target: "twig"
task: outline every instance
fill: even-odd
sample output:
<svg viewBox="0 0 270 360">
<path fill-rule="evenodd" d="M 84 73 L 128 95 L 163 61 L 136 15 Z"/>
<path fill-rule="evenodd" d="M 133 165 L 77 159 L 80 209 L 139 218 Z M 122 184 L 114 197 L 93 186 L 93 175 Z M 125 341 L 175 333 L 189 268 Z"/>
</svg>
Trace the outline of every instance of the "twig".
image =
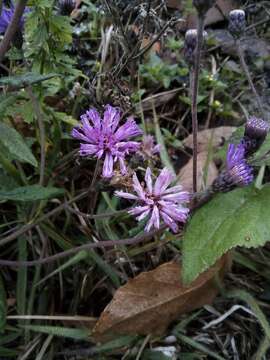
<svg viewBox="0 0 270 360">
<path fill-rule="evenodd" d="M 261 113 L 261 116 L 264 117 L 264 112 L 263 107 L 260 96 L 259 96 L 257 91 L 252 80 L 248 67 L 245 60 L 243 52 L 241 46 L 240 40 L 239 39 L 235 42 L 237 50 L 240 62 L 247 79 L 250 87 L 256 99 L 258 108 Z"/>
<path fill-rule="evenodd" d="M 33 104 L 33 107 L 36 114 L 39 129 L 40 137 L 40 153 L 41 151 L 40 158 L 40 175 L 39 184 L 42 186 L 44 183 L 45 168 L 46 156 L 46 149 L 45 147 L 46 143 L 46 139 L 45 128 L 43 118 L 41 111 L 40 105 L 30 86 L 26 88 L 26 90 Z"/>
<path fill-rule="evenodd" d="M 195 57 L 195 62 L 193 70 L 192 93 L 192 104 L 191 108 L 192 118 L 193 145 L 193 192 L 196 193 L 197 191 L 197 151 L 198 153 L 197 144 L 198 123 L 197 110 L 198 91 L 199 81 L 199 72 L 200 66 L 201 52 L 203 41 L 204 17 L 205 16 L 198 16 L 198 30 L 197 47 Z"/>
<path fill-rule="evenodd" d="M 23 267 L 27 267 L 50 263 L 62 258 L 75 254 L 83 250 L 89 250 L 95 248 L 99 248 L 119 246 L 126 245 L 135 245 L 163 232 L 167 227 L 165 224 L 160 229 L 149 232 L 148 233 L 144 232 L 140 235 L 130 238 L 119 240 L 113 240 L 101 241 L 94 243 L 90 243 L 79 246 L 59 253 L 51 256 L 30 261 L 13 261 L 2 259 L 0 259 L 0 266 L 10 266 Z"/>
<path fill-rule="evenodd" d="M 176 20 L 174 17 L 167 22 L 156 36 L 151 42 L 142 49 L 141 50 L 139 53 L 132 57 L 132 60 L 134 60 L 145 54 L 161 37 L 170 25 L 176 21 Z"/>
<path fill-rule="evenodd" d="M 0 44 L 0 62 L 2 62 L 7 51 L 8 51 L 10 44 L 18 29 L 20 21 L 23 15 L 27 2 L 27 0 L 19 0 L 17 3 L 15 8 L 13 17 L 10 23 Z"/>
<path fill-rule="evenodd" d="M 1 239 L 0 240 L 0 246 L 4 245 L 14 240 L 21 235 L 35 227 L 42 222 L 48 219 L 52 216 L 60 212 L 66 208 L 66 205 L 69 205 L 87 196 L 89 192 L 89 190 L 87 190 L 67 202 L 64 203 L 60 205 L 51 211 L 45 214 L 39 218 L 34 221 L 23 226 L 9 235 Z"/>
</svg>

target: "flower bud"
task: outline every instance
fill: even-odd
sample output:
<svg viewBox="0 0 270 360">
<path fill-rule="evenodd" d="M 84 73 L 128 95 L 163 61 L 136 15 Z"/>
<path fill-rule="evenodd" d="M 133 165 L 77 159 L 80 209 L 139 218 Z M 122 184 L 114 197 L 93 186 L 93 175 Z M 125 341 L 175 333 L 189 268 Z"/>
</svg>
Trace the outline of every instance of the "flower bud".
<svg viewBox="0 0 270 360">
<path fill-rule="evenodd" d="M 189 64 L 193 65 L 194 61 L 194 56 L 197 45 L 197 35 L 198 37 L 197 29 L 191 29 L 186 32 L 185 37 L 184 52 L 184 56 L 186 60 Z M 205 30 L 203 33 L 203 37 L 204 39 L 207 37 L 207 33 Z"/>
<path fill-rule="evenodd" d="M 257 118 L 253 116 L 246 123 L 244 136 L 242 142 L 245 148 L 246 154 L 248 156 L 257 151 L 264 141 L 266 137 L 270 127 L 268 123 L 263 120 L 264 119 Z"/>
<path fill-rule="evenodd" d="M 234 10 L 229 13 L 229 26 L 228 28 L 233 37 L 239 38 L 245 32 L 246 26 L 245 12 L 243 10 L 237 9 L 238 10 Z"/>
<path fill-rule="evenodd" d="M 193 0 L 193 5 L 197 10 L 199 14 L 200 15 L 205 15 L 208 10 L 215 4 L 216 0 Z"/>
</svg>

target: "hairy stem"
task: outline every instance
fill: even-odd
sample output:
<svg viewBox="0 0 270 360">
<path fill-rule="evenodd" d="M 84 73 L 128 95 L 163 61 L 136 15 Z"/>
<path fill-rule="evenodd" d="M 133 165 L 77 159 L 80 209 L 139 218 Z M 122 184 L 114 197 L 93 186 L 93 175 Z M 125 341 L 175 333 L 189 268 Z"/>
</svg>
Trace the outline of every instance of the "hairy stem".
<svg viewBox="0 0 270 360">
<path fill-rule="evenodd" d="M 14 37 L 19 27 L 20 21 L 23 15 L 27 2 L 27 0 L 19 0 L 17 3 L 15 8 L 13 17 L 10 23 L 0 44 L 0 62 L 2 62 L 6 53 L 8 50 L 10 46 L 10 44 Z"/>
<path fill-rule="evenodd" d="M 191 111 L 192 115 L 192 121 L 193 143 L 193 192 L 196 193 L 197 191 L 197 155 L 198 151 L 197 146 L 198 122 L 197 109 L 198 94 L 199 80 L 199 73 L 200 67 L 201 51 L 203 43 L 204 18 L 203 16 L 198 16 L 198 30 L 197 47 L 195 55 L 195 62 L 194 66 L 192 70 L 192 101 Z"/>
<path fill-rule="evenodd" d="M 256 99 L 258 108 L 260 112 L 262 117 L 264 117 L 264 112 L 262 102 L 260 97 L 254 85 L 252 78 L 245 60 L 244 54 L 242 50 L 240 40 L 236 40 L 236 46 L 240 62 L 243 70 L 245 74 L 248 81 L 250 87 Z"/>
<path fill-rule="evenodd" d="M 46 159 L 46 151 L 45 147 L 46 139 L 45 128 L 42 114 L 39 102 L 35 95 L 34 94 L 31 87 L 29 87 L 26 89 L 30 98 L 32 102 L 34 111 L 35 111 L 38 124 L 40 139 L 40 174 L 39 183 L 42 187 L 43 184 L 44 186 L 45 163 Z"/>
</svg>

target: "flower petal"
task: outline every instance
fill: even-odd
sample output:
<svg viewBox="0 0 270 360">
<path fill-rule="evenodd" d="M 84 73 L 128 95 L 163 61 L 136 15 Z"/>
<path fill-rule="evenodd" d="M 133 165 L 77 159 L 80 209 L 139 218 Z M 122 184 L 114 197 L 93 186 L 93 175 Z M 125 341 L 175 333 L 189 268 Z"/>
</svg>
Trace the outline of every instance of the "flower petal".
<svg viewBox="0 0 270 360">
<path fill-rule="evenodd" d="M 152 173 L 150 168 L 148 167 L 146 171 L 145 177 L 145 181 L 147 186 L 148 193 L 151 194 L 152 194 L 153 189 L 152 182 Z"/>
<path fill-rule="evenodd" d="M 113 107 L 110 105 L 106 105 L 103 117 L 103 123 L 102 121 L 103 130 L 104 130 L 109 133 L 114 133 L 114 132 L 118 125 L 120 120 L 120 112 L 118 108 Z"/>
<path fill-rule="evenodd" d="M 136 195 L 129 193 L 124 192 L 120 190 L 121 191 L 115 191 L 114 195 L 118 197 L 119 197 L 132 200 L 138 200 L 138 197 Z"/>
<path fill-rule="evenodd" d="M 90 144 L 81 144 L 80 147 L 80 155 L 83 156 L 96 155 L 99 149 L 96 145 Z"/>
<path fill-rule="evenodd" d="M 178 193 L 162 195 L 162 199 L 168 201 L 178 202 L 182 203 L 186 203 L 190 201 L 190 194 L 187 192 L 178 192 Z"/>
<path fill-rule="evenodd" d="M 113 157 L 111 153 L 107 152 L 105 158 L 103 167 L 102 176 L 106 178 L 111 178 L 113 175 Z"/>
<path fill-rule="evenodd" d="M 114 135 L 117 142 L 118 142 L 129 139 L 129 138 L 137 136 L 142 134 L 142 130 L 140 129 L 136 123 L 133 118 L 128 118 L 125 124 L 118 128 Z"/>
<path fill-rule="evenodd" d="M 140 183 L 137 177 L 136 173 L 134 173 L 133 178 L 133 188 L 134 190 L 138 195 L 141 200 L 145 200 L 146 196 L 145 197 L 145 192 Z"/>
<path fill-rule="evenodd" d="M 154 188 L 154 195 L 158 196 L 162 194 L 166 189 L 172 181 L 174 179 L 174 175 L 173 174 L 169 169 L 165 168 L 160 172 L 160 173 L 155 183 Z"/>
<path fill-rule="evenodd" d="M 168 225 L 173 232 L 176 233 L 179 231 L 179 228 L 177 224 L 172 218 L 162 211 L 160 211 L 161 216 L 166 225 Z"/>
</svg>

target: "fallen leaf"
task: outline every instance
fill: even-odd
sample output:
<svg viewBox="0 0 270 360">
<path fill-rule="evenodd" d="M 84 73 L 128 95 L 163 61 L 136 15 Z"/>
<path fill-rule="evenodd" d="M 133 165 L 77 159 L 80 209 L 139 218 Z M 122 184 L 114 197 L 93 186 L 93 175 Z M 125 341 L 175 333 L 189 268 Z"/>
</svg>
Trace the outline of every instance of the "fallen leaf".
<svg viewBox="0 0 270 360">
<path fill-rule="evenodd" d="M 213 160 L 209 162 L 207 167 L 208 152 L 202 152 L 198 153 L 197 160 L 197 177 L 198 191 L 203 190 L 207 187 L 210 186 L 218 175 L 218 170 Z M 193 163 L 193 158 L 191 158 L 186 165 L 182 167 L 180 171 L 178 176 L 181 184 L 184 190 L 188 191 L 192 191 L 193 186 L 192 185 Z"/>
<path fill-rule="evenodd" d="M 166 91 L 152 95 L 142 100 L 141 103 L 137 103 L 135 106 L 136 112 L 140 113 L 141 112 L 141 108 L 145 111 L 153 108 L 154 104 L 155 108 L 159 107 L 167 103 L 173 99 L 181 90 L 181 88 L 177 88 L 172 90 Z"/>
<path fill-rule="evenodd" d="M 131 279 L 123 286 L 117 290 L 112 300 L 102 313 L 94 329 L 92 334 L 97 342 L 102 342 L 107 341 L 119 335 L 132 335 L 136 334 L 145 335 L 147 334 L 160 335 L 165 331 L 172 321 L 178 319 L 180 315 L 201 307 L 212 302 L 218 293 L 215 280 L 217 275 L 221 280 L 230 265 L 230 255 L 226 254 L 215 265 L 202 274 L 193 282 L 188 286 L 184 286 L 181 281 L 181 265 L 176 262 L 169 262 L 162 265 L 151 271 L 142 273 L 133 279 Z"/>
<path fill-rule="evenodd" d="M 183 8 L 183 4 L 181 0 L 166 0 L 166 6 L 169 8 L 173 9 L 182 10 Z"/>
<path fill-rule="evenodd" d="M 210 146 L 214 149 L 215 149 L 223 145 L 225 140 L 227 140 L 231 137 L 232 133 L 238 128 L 231 126 L 223 126 L 219 127 L 210 129 L 206 129 L 198 132 L 198 152 L 207 152 Z M 192 148 L 193 146 L 193 137 L 191 133 L 188 137 L 183 140 L 183 144 L 187 147 Z"/>
<path fill-rule="evenodd" d="M 206 15 L 205 24 L 206 27 L 217 23 L 220 22 L 226 21 L 228 17 L 230 11 L 237 8 L 237 4 L 235 0 L 217 0 L 216 4 L 210 9 L 209 10 Z M 185 30 L 189 29 L 196 28 L 197 24 L 197 16 L 195 12 L 190 14 L 189 14 L 186 19 L 185 26 Z"/>
</svg>

